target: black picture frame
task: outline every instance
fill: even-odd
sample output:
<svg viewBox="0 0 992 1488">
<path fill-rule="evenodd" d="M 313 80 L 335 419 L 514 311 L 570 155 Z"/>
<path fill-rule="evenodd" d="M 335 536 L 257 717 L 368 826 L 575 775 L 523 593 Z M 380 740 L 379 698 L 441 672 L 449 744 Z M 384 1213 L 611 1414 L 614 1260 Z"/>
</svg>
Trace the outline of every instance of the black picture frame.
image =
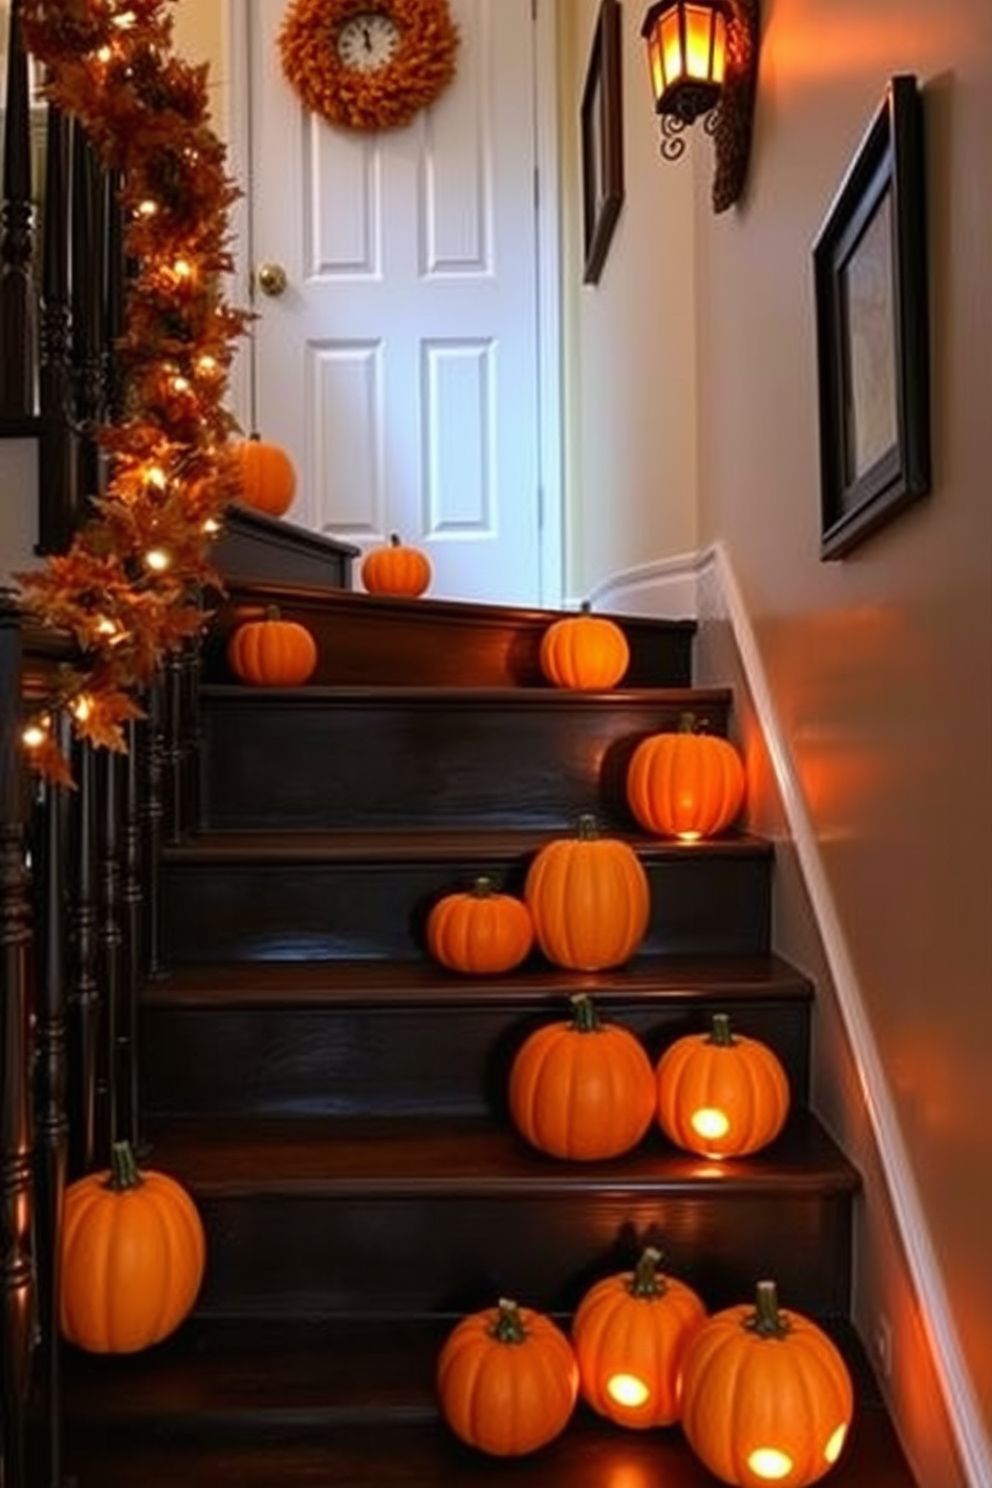
<svg viewBox="0 0 992 1488">
<path fill-rule="evenodd" d="M 923 101 L 915 76 L 900 75 L 890 78 L 885 96 L 858 148 L 813 245 L 821 474 L 821 559 L 839 559 L 931 489 L 929 353 Z"/>
<path fill-rule="evenodd" d="M 624 198 L 621 37 L 621 11 L 617 0 L 601 0 L 584 83 L 580 114 L 584 263 L 583 283 L 598 284 Z"/>
</svg>

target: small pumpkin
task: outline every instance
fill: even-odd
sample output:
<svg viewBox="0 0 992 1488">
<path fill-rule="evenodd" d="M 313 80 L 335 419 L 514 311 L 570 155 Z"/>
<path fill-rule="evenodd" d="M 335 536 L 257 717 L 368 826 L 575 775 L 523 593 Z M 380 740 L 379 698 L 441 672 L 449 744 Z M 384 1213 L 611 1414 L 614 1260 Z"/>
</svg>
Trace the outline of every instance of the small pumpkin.
<svg viewBox="0 0 992 1488">
<path fill-rule="evenodd" d="M 555 1157 L 573 1160 L 597 1160 L 621 1155 L 636 1146 L 651 1125 L 655 1109 L 654 1079 L 650 1061 L 638 1039 L 621 1024 L 601 1022 L 588 994 L 577 994 L 571 998 L 572 1020 L 543 1025 L 529 1034 L 516 1053 L 511 1066 L 508 1089 L 509 1112 L 517 1130 L 532 1146 Z"/>
<path fill-rule="evenodd" d="M 131 1354 L 157 1343 L 173 1332 L 192 1310 L 204 1274 L 206 1249 L 202 1222 L 192 1198 L 174 1178 L 154 1170 L 139 1171 L 128 1142 L 113 1144 L 110 1169 L 75 1180 L 65 1190 L 61 1245 L 60 1322 L 64 1338 L 90 1353 Z"/>
<path fill-rule="evenodd" d="M 282 517 L 292 504 L 296 489 L 296 470 L 290 456 L 282 446 L 263 440 L 258 433 L 252 433 L 249 438 L 240 442 L 236 448 L 237 467 L 240 483 L 240 500 L 246 505 L 275 517 Z"/>
<path fill-rule="evenodd" d="M 762 1488 L 770 1482 L 800 1488 L 815 1483 L 833 1467 L 841 1455 L 853 1413 L 853 1386 L 846 1364 L 832 1340 L 808 1317 L 778 1307 L 776 1283 L 769 1280 L 758 1282 L 755 1305 L 737 1305 L 710 1316 L 688 1344 L 683 1363 L 681 1427 L 694 1453 L 719 1480 L 741 1488 Z"/>
<path fill-rule="evenodd" d="M 543 955 L 555 965 L 574 970 L 593 971 L 617 966 L 628 960 L 645 936 L 650 916 L 650 893 L 646 874 L 635 851 L 620 839 L 599 836 L 594 816 L 583 814 L 574 837 L 554 839 L 538 850 L 528 870 L 523 893 L 533 918 L 537 942 Z"/>
<path fill-rule="evenodd" d="M 549 1317 L 503 1298 L 497 1306 L 466 1316 L 455 1326 L 442 1347 L 437 1366 L 436 1385 L 441 1412 L 450 1428 L 462 1441 L 483 1452 L 500 1457 L 524 1455 L 545 1445 L 563 1431 L 573 1412 L 578 1397 L 578 1370 L 569 1339 Z"/>
<path fill-rule="evenodd" d="M 515 968 L 528 956 L 534 944 L 533 923 L 527 906 L 513 895 L 495 892 L 490 878 L 479 875 L 470 891 L 445 895 L 432 906 L 426 923 L 426 938 L 430 955 L 451 971 L 470 974 L 498 974 Z"/>
<path fill-rule="evenodd" d="M 580 1395 L 593 1410 L 617 1424 L 636 1429 L 670 1426 L 680 1415 L 682 1361 L 687 1345 L 707 1316 L 704 1303 L 690 1286 L 659 1271 L 661 1253 L 651 1245 L 644 1249 L 634 1270 L 608 1276 L 595 1283 L 583 1296 L 574 1314 L 571 1335 L 580 1374 Z"/>
<path fill-rule="evenodd" d="M 677 1040 L 663 1052 L 656 1066 L 658 1121 L 666 1136 L 679 1147 L 712 1158 L 749 1155 L 761 1149 L 778 1135 L 786 1121 L 790 1100 L 788 1077 L 776 1054 L 761 1041 L 731 1032 L 729 1018 L 724 1014 L 715 1014 L 710 1034 L 689 1034 Z"/>
<path fill-rule="evenodd" d="M 403 544 L 398 534 L 392 532 L 388 544 L 372 549 L 365 555 L 360 568 L 360 577 L 366 590 L 374 594 L 402 597 L 418 597 L 428 588 L 432 578 L 432 567 L 426 554 L 418 548 Z"/>
<path fill-rule="evenodd" d="M 580 690 L 608 690 L 621 680 L 629 665 L 629 647 L 622 628 L 607 617 L 592 615 L 589 601 L 583 601 L 579 615 L 564 617 L 552 623 L 542 636 L 539 651 L 539 664 L 544 677 L 556 687 Z"/>
<path fill-rule="evenodd" d="M 640 825 L 648 832 L 688 841 L 715 836 L 731 825 L 740 813 L 745 795 L 745 769 L 735 746 L 727 739 L 699 731 L 694 714 L 683 714 L 679 730 L 654 734 L 642 739 L 632 754 L 626 775 L 626 793 L 629 806 Z"/>
<path fill-rule="evenodd" d="M 228 665 L 240 680 L 254 685 L 271 686 L 296 686 L 307 682 L 316 668 L 319 653 L 313 635 L 302 623 L 282 618 L 278 606 L 268 606 L 264 619 L 244 621 L 231 632 L 226 651 Z"/>
</svg>

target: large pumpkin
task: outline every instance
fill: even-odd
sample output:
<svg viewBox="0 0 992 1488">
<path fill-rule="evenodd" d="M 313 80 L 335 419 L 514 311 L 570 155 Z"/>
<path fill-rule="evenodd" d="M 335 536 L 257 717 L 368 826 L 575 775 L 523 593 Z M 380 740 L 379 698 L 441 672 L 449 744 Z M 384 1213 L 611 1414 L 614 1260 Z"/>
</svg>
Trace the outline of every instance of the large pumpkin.
<svg viewBox="0 0 992 1488">
<path fill-rule="evenodd" d="M 192 1199 L 174 1178 L 153 1170 L 138 1171 L 129 1143 L 114 1143 L 110 1170 L 85 1176 L 66 1187 L 62 1228 L 60 1317 L 62 1332 L 68 1341 L 92 1353 L 132 1353 L 153 1345 L 172 1333 L 191 1311 L 199 1290 L 205 1267 L 205 1239 L 201 1220 Z"/>
<path fill-rule="evenodd" d="M 563 1332 L 547 1316 L 503 1298 L 497 1306 L 464 1317 L 447 1337 L 438 1360 L 436 1380 L 440 1409 L 451 1430 L 468 1445 L 495 1456 L 515 1456 L 532 1452 L 562 1433 L 572 1414 L 578 1395 L 578 1371 L 571 1345 Z"/>
<path fill-rule="evenodd" d="M 620 965 L 634 953 L 645 935 L 650 917 L 650 895 L 647 876 L 634 850 L 620 839 L 599 836 L 594 818 L 589 814 L 581 816 L 575 837 L 552 840 L 539 850 L 528 869 L 523 894 L 533 917 L 538 945 L 546 958 L 556 965 L 573 970 L 594 971 Z"/>
<path fill-rule="evenodd" d="M 237 469 L 240 481 L 240 499 L 244 504 L 274 517 L 282 517 L 291 505 L 296 491 L 296 470 L 288 454 L 281 446 L 261 439 L 260 434 L 254 433 L 236 446 Z"/>
<path fill-rule="evenodd" d="M 633 752 L 627 771 L 626 788 L 628 803 L 639 824 L 648 832 L 690 841 L 717 835 L 733 823 L 741 811 L 745 792 L 745 769 L 736 748 L 726 738 L 697 731 L 694 715 L 684 714 L 679 731 L 661 732 L 642 739 Z"/>
<path fill-rule="evenodd" d="M 739 1488 L 763 1488 L 770 1483 L 798 1488 L 818 1482 L 840 1458 L 853 1412 L 853 1389 L 846 1363 L 831 1340 L 810 1318 L 779 1308 L 774 1281 L 758 1283 L 756 1303 L 735 1306 L 710 1316 L 689 1343 L 683 1360 L 682 1429 L 694 1452 L 717 1478 Z"/>
<path fill-rule="evenodd" d="M 668 1426 L 678 1420 L 680 1413 L 682 1359 L 689 1341 L 707 1317 L 703 1300 L 686 1284 L 659 1272 L 660 1252 L 646 1246 L 634 1271 L 611 1275 L 595 1283 L 582 1297 L 573 1319 L 571 1336 L 579 1368 L 581 1396 L 592 1409 L 621 1426 L 639 1429 Z"/>
<path fill-rule="evenodd" d="M 559 688 L 582 690 L 609 689 L 621 680 L 629 665 L 629 648 L 623 629 L 607 617 L 592 615 L 589 601 L 584 601 L 577 615 L 564 617 L 552 623 L 542 636 L 539 651 L 539 665 L 546 679 Z"/>
<path fill-rule="evenodd" d="M 713 1016 L 711 1033 L 686 1035 L 676 1041 L 663 1052 L 656 1066 L 658 1122 L 667 1137 L 682 1148 L 712 1158 L 749 1155 L 767 1145 L 779 1134 L 788 1114 L 790 1099 L 788 1078 L 775 1053 L 761 1041 L 731 1032 L 729 1019 L 724 1013 Z"/>
<path fill-rule="evenodd" d="M 392 532 L 388 544 L 372 549 L 365 555 L 360 568 L 360 577 L 367 591 L 374 594 L 402 597 L 419 597 L 428 587 L 432 578 L 432 567 L 426 554 L 416 547 L 403 544 L 398 534 Z"/>
<path fill-rule="evenodd" d="M 534 930 L 530 913 L 525 904 L 513 895 L 495 892 L 488 877 L 479 876 L 470 891 L 445 895 L 432 906 L 427 919 L 426 938 L 430 954 L 448 969 L 465 974 L 496 974 L 513 969 L 527 957 L 534 943 Z"/>
<path fill-rule="evenodd" d="M 226 655 L 230 668 L 240 680 L 254 685 L 271 686 L 296 686 L 307 682 L 316 668 L 318 657 L 316 642 L 308 629 L 298 622 L 281 618 L 278 606 L 269 606 L 263 619 L 245 621 L 236 627 L 229 638 Z"/>
<path fill-rule="evenodd" d="M 572 998 L 572 1020 L 543 1025 L 528 1035 L 518 1050 L 511 1066 L 508 1090 L 509 1113 L 519 1133 L 535 1147 L 555 1157 L 578 1160 L 594 1160 L 618 1156 L 636 1146 L 652 1123 L 655 1107 L 654 1081 L 650 1061 L 638 1039 L 622 1025 L 600 1022 L 590 996 L 579 993 Z"/>
</svg>

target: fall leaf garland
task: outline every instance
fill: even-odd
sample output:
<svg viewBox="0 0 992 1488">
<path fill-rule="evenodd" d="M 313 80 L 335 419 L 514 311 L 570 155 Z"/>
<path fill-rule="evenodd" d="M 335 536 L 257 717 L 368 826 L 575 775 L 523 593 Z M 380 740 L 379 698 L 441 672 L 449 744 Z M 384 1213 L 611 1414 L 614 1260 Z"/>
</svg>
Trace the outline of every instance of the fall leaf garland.
<svg viewBox="0 0 992 1488">
<path fill-rule="evenodd" d="M 333 125 L 358 130 L 383 130 L 407 125 L 419 110 L 431 103 L 453 78 L 459 37 L 445 0 L 377 0 L 364 6 L 356 0 L 296 0 L 287 13 L 278 38 L 284 74 L 308 107 Z M 396 25 L 401 36 L 396 55 L 380 67 L 363 73 L 345 66 L 338 54 L 336 40 L 341 24 L 364 11 L 387 15 Z"/>
<path fill-rule="evenodd" d="M 238 425 L 223 403 L 236 341 L 245 331 L 250 315 L 225 303 L 222 280 L 234 267 L 228 239 L 228 211 L 241 192 L 225 173 L 226 148 L 210 127 L 206 65 L 191 65 L 172 54 L 170 0 L 23 0 L 22 23 L 28 49 L 46 66 L 46 95 L 81 126 L 104 164 L 119 179 L 127 259 L 135 267 L 127 282 L 123 332 L 115 350 L 126 389 L 120 418 L 95 432 L 110 461 L 106 490 L 91 497 L 92 515 L 76 534 L 67 552 L 48 557 L 38 569 L 16 575 L 24 608 L 47 625 L 73 634 L 81 652 L 80 665 L 63 671 L 60 694 L 49 705 L 69 707 L 75 733 L 95 745 L 124 750 L 123 723 L 141 715 L 134 694 L 154 679 L 166 655 L 199 629 L 204 619 L 196 597 L 202 585 L 219 584 L 210 559 L 211 546 L 241 485 L 230 437 Z M 34 765 L 48 775 L 64 779 L 66 766 L 40 718 L 35 724 Z"/>
</svg>

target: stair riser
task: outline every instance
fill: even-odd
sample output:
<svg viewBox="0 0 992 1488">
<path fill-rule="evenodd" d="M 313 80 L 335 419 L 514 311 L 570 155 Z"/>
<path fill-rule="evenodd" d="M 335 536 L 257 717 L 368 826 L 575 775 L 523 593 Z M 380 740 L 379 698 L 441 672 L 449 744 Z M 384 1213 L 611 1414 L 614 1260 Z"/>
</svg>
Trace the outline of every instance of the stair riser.
<svg viewBox="0 0 992 1488">
<path fill-rule="evenodd" d="M 143 1024 L 147 1056 L 143 1064 L 143 1098 L 149 1112 L 204 1116 L 257 1115 L 399 1115 L 440 1112 L 505 1116 L 508 1073 L 515 1051 L 532 1027 L 568 1016 L 562 1000 L 527 1019 L 498 1008 L 268 1010 L 148 1009 Z M 763 1040 L 776 1051 L 788 1072 L 793 1102 L 806 1102 L 808 1083 L 808 1009 L 806 1004 L 734 1007 L 734 1030 Z M 602 1018 L 630 1029 L 643 1043 L 653 1063 L 676 1037 L 708 1027 L 708 1013 L 671 1002 L 664 1007 L 614 1003 Z"/>
<path fill-rule="evenodd" d="M 476 876 L 487 875 L 509 892 L 521 892 L 527 863 L 480 859 L 472 861 L 395 864 L 376 863 L 170 862 L 162 873 L 162 942 L 166 963 L 355 958 L 413 958 L 424 956 L 424 923 L 431 904 L 442 894 L 469 886 Z M 733 956 L 768 953 L 770 928 L 770 859 L 763 853 L 714 856 L 687 854 L 645 862 L 652 898 L 651 919 L 641 952 L 662 955 L 705 954 Z"/>
<path fill-rule="evenodd" d="M 200 796 L 202 825 L 211 829 L 321 829 L 507 826 L 573 830 L 580 813 L 594 811 L 603 830 L 637 830 L 625 793 L 628 764 L 636 744 L 649 733 L 676 730 L 684 701 L 653 704 L 563 697 L 549 701 L 534 693 L 513 701 L 485 699 L 467 703 L 425 692 L 422 702 L 327 699 L 309 704 L 302 693 L 279 698 L 258 691 L 211 697 L 203 711 L 203 771 Z M 714 699 L 704 707 L 711 733 L 726 733 L 727 701 Z"/>
<path fill-rule="evenodd" d="M 339 1314 L 402 1315 L 473 1310 L 505 1295 L 541 1309 L 570 1311 L 595 1276 L 630 1266 L 634 1252 L 649 1240 L 662 1245 L 668 1271 L 694 1285 L 711 1308 L 753 1297 L 756 1280 L 773 1276 L 787 1305 L 814 1313 L 843 1313 L 849 1305 L 850 1203 L 848 1195 L 770 1193 L 766 1195 L 648 1196 L 602 1190 L 538 1199 L 453 1197 L 300 1198 L 287 1200 L 197 1198 L 207 1230 L 210 1261 L 198 1312 L 300 1317 Z"/>
</svg>

